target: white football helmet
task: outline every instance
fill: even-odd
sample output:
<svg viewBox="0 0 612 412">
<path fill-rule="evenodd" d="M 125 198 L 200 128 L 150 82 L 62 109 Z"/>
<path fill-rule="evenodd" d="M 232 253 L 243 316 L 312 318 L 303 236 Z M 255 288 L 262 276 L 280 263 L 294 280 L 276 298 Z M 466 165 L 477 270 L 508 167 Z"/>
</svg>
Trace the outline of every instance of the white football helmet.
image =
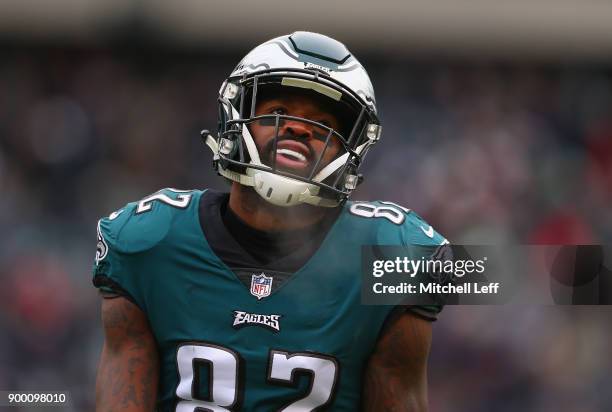
<svg viewBox="0 0 612 412">
<path fill-rule="evenodd" d="M 203 137 L 214 154 L 213 163 L 216 171 L 226 178 L 246 186 L 250 186 L 267 201 L 277 206 L 291 206 L 301 203 L 329 207 L 337 206 L 346 199 L 363 178 L 357 172 L 368 149 L 380 139 L 381 127 L 378 119 L 374 91 L 368 75 L 364 68 L 342 43 L 323 35 L 309 32 L 296 32 L 292 34 L 275 38 L 260 45 L 247 54 L 222 84 L 219 94 L 219 128 L 216 138 L 203 131 Z M 278 169 L 275 164 L 264 164 L 248 126 L 257 121 L 267 120 L 269 124 L 276 125 L 271 159 L 276 159 L 276 143 L 279 137 L 279 125 L 284 119 L 303 122 L 326 132 L 325 149 L 329 147 L 331 139 L 341 142 L 341 152 L 325 166 L 321 161 L 325 150 L 314 161 L 309 174 L 305 176 Z M 255 116 L 255 107 L 258 97 L 267 90 L 283 93 L 284 88 L 289 88 L 329 99 L 330 106 L 348 114 L 349 124 L 345 125 L 343 133 L 316 121 L 276 113 Z"/>
</svg>

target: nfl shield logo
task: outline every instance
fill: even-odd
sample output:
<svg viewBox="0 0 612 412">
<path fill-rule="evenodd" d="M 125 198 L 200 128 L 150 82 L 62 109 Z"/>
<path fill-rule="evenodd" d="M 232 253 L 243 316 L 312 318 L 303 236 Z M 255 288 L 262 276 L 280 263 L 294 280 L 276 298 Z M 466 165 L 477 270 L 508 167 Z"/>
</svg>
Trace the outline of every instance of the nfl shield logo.
<svg viewBox="0 0 612 412">
<path fill-rule="evenodd" d="M 251 294 L 259 299 L 261 299 L 270 295 L 273 279 L 273 277 L 269 277 L 262 273 L 259 275 L 252 274 L 251 286 L 250 290 Z"/>
</svg>

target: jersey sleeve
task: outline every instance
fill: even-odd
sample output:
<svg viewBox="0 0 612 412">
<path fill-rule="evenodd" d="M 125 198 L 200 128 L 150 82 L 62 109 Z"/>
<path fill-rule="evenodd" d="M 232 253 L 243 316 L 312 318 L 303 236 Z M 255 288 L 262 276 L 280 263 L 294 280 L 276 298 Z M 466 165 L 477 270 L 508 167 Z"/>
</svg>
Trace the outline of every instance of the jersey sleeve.
<svg viewBox="0 0 612 412">
<path fill-rule="evenodd" d="M 130 220 L 131 214 L 135 212 L 133 205 L 129 204 L 124 207 L 99 220 L 97 224 L 97 242 L 95 260 L 93 268 L 93 285 L 103 292 L 118 294 L 127 298 L 143 309 L 135 282 L 132 266 L 130 261 L 132 256 L 122 245 L 121 233 Z"/>
<path fill-rule="evenodd" d="M 169 202 L 176 198 L 176 193 L 163 190 L 139 202 L 129 203 L 124 207 L 99 220 L 97 224 L 97 247 L 93 271 L 93 285 L 103 292 L 109 292 L 122 295 L 136 304 L 145 312 L 145 300 L 143 294 L 143 286 L 146 280 L 142 262 L 151 257 L 146 254 L 166 236 L 172 221 L 171 208 L 152 201 L 160 197 L 165 198 Z"/>
<path fill-rule="evenodd" d="M 448 245 L 448 241 L 430 225 L 426 222 L 417 214 L 413 210 L 407 213 L 407 218 L 402 227 L 402 244 L 405 246 L 425 246 L 421 249 L 429 256 L 423 256 L 426 258 L 445 259 L 449 258 L 450 249 Z M 436 296 L 430 296 L 431 304 L 415 305 L 408 305 L 406 309 L 421 317 L 431 321 L 437 320 L 439 314 L 442 310 L 444 305 L 442 301 Z"/>
</svg>

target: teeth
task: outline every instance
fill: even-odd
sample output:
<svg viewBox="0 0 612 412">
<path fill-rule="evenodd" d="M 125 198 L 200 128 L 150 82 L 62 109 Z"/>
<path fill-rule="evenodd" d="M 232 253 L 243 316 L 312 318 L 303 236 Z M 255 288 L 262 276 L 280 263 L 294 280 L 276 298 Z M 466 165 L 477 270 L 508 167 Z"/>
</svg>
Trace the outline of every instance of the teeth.
<svg viewBox="0 0 612 412">
<path fill-rule="evenodd" d="M 287 155 L 296 159 L 304 162 L 306 161 L 306 157 L 302 154 L 298 152 L 288 149 L 278 149 L 276 154 L 280 154 Z"/>
</svg>

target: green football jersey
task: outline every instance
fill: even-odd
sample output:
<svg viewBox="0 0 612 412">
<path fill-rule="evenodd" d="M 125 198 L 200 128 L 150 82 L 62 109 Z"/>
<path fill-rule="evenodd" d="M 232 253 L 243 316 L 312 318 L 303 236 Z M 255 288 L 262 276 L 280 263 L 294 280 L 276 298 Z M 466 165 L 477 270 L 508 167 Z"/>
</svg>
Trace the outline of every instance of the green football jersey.
<svg viewBox="0 0 612 412">
<path fill-rule="evenodd" d="M 118 291 L 134 302 L 147 316 L 160 353 L 160 381 L 157 411 L 197 412 L 204 411 L 354 411 L 359 410 L 363 371 L 385 321 L 395 308 L 391 306 L 369 306 L 361 304 L 361 245 L 438 245 L 446 241 L 412 211 L 388 202 L 346 202 L 317 250 L 302 267 L 284 279 L 278 277 L 273 267 L 251 268 L 246 282 L 215 253 L 201 226 L 200 219 L 217 219 L 199 213 L 199 203 L 213 192 L 164 189 L 138 202 L 131 203 L 99 221 L 94 283 L 99 288 Z M 441 308 L 432 306 L 417 308 L 425 316 L 434 317 Z"/>
</svg>

